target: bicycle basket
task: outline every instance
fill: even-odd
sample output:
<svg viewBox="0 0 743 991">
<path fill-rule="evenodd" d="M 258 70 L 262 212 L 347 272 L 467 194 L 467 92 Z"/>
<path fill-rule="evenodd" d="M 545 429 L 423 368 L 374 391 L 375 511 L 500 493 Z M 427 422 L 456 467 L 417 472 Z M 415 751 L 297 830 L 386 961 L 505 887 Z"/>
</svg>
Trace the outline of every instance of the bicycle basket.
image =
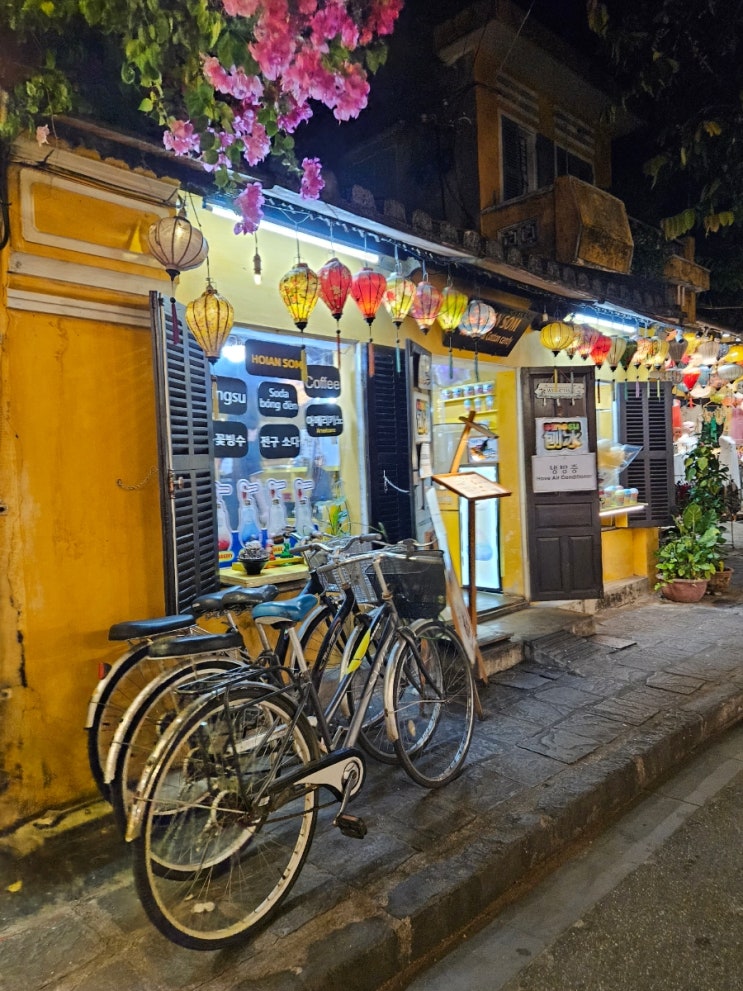
<svg viewBox="0 0 743 991">
<path fill-rule="evenodd" d="M 366 556 L 359 558 L 340 558 L 316 571 L 326 588 L 341 588 L 352 587 L 357 603 L 373 605 L 378 604 L 380 600 L 375 583 L 370 578 L 368 571 L 369 560 Z"/>
<path fill-rule="evenodd" d="M 410 555 L 385 554 L 379 561 L 380 570 L 391 594 L 396 610 L 404 621 L 426 618 L 437 618 L 446 605 L 446 580 L 442 551 L 417 551 Z M 375 586 L 379 585 L 376 573 L 372 570 L 371 578 Z M 381 595 L 381 589 L 377 588 L 378 594 Z"/>
</svg>

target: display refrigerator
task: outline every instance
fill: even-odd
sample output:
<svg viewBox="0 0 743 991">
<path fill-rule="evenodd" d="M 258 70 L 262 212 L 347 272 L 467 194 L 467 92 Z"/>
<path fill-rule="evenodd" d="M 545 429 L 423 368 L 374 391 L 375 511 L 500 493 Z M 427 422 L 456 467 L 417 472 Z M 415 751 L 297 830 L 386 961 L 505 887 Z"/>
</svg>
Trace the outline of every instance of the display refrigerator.
<svg viewBox="0 0 743 991">
<path fill-rule="evenodd" d="M 477 500 L 475 514 L 475 551 L 476 587 L 484 591 L 502 592 L 500 549 L 500 529 L 499 498 Z M 468 472 L 477 471 L 490 481 L 498 482 L 498 438 L 487 438 L 473 432 L 458 470 Z M 448 473 L 462 433 L 462 424 L 446 423 L 433 426 L 433 464 L 434 474 Z M 460 551 L 460 572 L 462 584 L 466 587 L 469 583 L 468 503 L 466 499 L 459 498 L 457 504 Z"/>
</svg>

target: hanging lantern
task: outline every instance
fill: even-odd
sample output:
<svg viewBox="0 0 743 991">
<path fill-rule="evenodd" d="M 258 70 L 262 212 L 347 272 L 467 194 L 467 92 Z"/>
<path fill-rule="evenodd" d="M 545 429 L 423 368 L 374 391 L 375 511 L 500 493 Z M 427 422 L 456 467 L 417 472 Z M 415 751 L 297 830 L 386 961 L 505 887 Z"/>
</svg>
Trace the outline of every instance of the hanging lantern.
<svg viewBox="0 0 743 991">
<path fill-rule="evenodd" d="M 620 357 L 619 363 L 626 373 L 632 362 L 638 346 L 638 341 L 631 339 L 626 341 L 626 346 Z"/>
<path fill-rule="evenodd" d="M 561 321 L 556 321 L 546 324 L 540 331 L 540 343 L 557 357 L 560 351 L 566 350 L 572 343 L 576 335 L 573 326 Z"/>
<path fill-rule="evenodd" d="M 350 292 L 370 330 L 370 334 L 367 349 L 369 374 L 371 378 L 374 374 L 374 358 L 373 341 L 371 335 L 371 327 L 381 304 L 386 287 L 386 278 L 365 265 L 352 279 Z"/>
<path fill-rule="evenodd" d="M 726 359 L 726 363 L 743 364 L 743 345 L 737 344 L 733 344 L 729 349 L 725 357 Z"/>
<path fill-rule="evenodd" d="M 336 322 L 336 348 L 338 365 L 340 369 L 340 319 L 350 290 L 352 277 L 350 269 L 334 256 L 317 272 L 320 286 L 320 297 L 329 310 Z"/>
<path fill-rule="evenodd" d="M 679 334 L 668 342 L 668 352 L 671 360 L 676 366 L 680 365 L 688 349 L 688 341 Z"/>
<path fill-rule="evenodd" d="M 590 357 L 594 346 L 598 339 L 602 336 L 600 332 L 594 328 L 588 325 L 582 325 L 581 330 L 581 339 L 578 345 L 577 353 L 585 362 Z"/>
<path fill-rule="evenodd" d="M 607 358 L 612 346 L 611 338 L 603 334 L 599 334 L 591 349 L 590 356 L 597 368 L 601 368 Z"/>
<path fill-rule="evenodd" d="M 279 283 L 279 291 L 283 302 L 290 314 L 295 326 L 299 329 L 302 336 L 300 363 L 302 380 L 306 381 L 306 353 L 303 334 L 311 314 L 318 300 L 320 291 L 320 285 L 318 277 L 305 262 L 298 261 L 293 268 L 283 276 Z"/>
<path fill-rule="evenodd" d="M 685 331 L 682 336 L 687 342 L 688 347 L 687 350 L 687 354 L 690 355 L 694 354 L 703 340 L 702 336 L 698 333 L 694 331 Z"/>
<path fill-rule="evenodd" d="M 739 365 L 732 363 L 726 363 L 718 366 L 717 373 L 722 381 L 729 384 L 741 377 L 742 371 Z"/>
<path fill-rule="evenodd" d="M 415 320 L 422 332 L 426 334 L 436 319 L 442 306 L 442 292 L 424 278 L 416 287 L 415 295 L 411 309 L 411 315 Z"/>
<path fill-rule="evenodd" d="M 471 300 L 467 307 L 458 328 L 463 334 L 474 338 L 475 348 L 475 377 L 479 382 L 478 352 L 477 348 L 479 339 L 486 336 L 495 324 L 497 316 L 493 307 L 481 300 Z"/>
<path fill-rule="evenodd" d="M 710 366 L 717 362 L 719 346 L 718 342 L 713 339 L 706 339 L 701 342 L 696 350 L 702 364 Z"/>
<path fill-rule="evenodd" d="M 667 340 L 659 339 L 657 343 L 657 347 L 652 357 L 652 362 L 654 369 L 659 370 L 666 363 L 669 357 L 669 343 Z"/>
<path fill-rule="evenodd" d="M 626 350 L 628 342 L 627 339 L 619 335 L 615 335 L 610 338 L 610 347 L 606 355 L 606 361 L 611 369 L 612 373 L 616 372 L 622 357 Z"/>
<path fill-rule="evenodd" d="M 396 370 L 399 374 L 401 370 L 400 353 L 399 329 L 409 312 L 414 300 L 416 288 L 414 282 L 398 272 L 387 281 L 383 297 L 384 304 L 389 313 L 396 330 Z"/>
<path fill-rule="evenodd" d="M 163 266 L 171 281 L 171 311 L 173 327 L 173 343 L 177 345 L 179 341 L 179 326 L 176 308 L 174 280 L 181 272 L 191 270 L 202 264 L 208 254 L 208 245 L 201 232 L 191 224 L 185 216 L 181 214 L 166 217 L 152 224 L 147 233 L 147 241 L 150 253 Z"/>
<path fill-rule="evenodd" d="M 583 339 L 583 329 L 580 325 L 572 324 L 573 334 L 573 339 L 565 350 L 568 357 L 572 360 L 579 354 L 579 349 Z"/>
<path fill-rule="evenodd" d="M 442 300 L 437 320 L 444 333 L 448 333 L 449 379 L 453 380 L 453 368 L 452 335 L 459 325 L 463 317 L 468 304 L 468 298 L 466 294 L 455 289 L 451 284 L 447 284 L 441 292 Z"/>
<path fill-rule="evenodd" d="M 187 305 L 185 317 L 187 326 L 199 346 L 209 360 L 210 366 L 215 364 L 226 341 L 233 324 L 234 312 L 232 305 L 227 299 L 219 295 L 211 283 L 207 280 L 207 285 L 202 295 Z M 217 383 L 215 376 L 212 372 L 212 415 L 216 420 L 218 413 Z"/>
</svg>

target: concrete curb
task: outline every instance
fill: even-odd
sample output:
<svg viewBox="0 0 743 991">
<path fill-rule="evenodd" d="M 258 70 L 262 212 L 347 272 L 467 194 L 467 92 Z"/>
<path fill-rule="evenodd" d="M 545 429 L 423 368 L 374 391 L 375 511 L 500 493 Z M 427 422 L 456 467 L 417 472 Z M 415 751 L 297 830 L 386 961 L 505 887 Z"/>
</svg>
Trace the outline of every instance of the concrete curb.
<svg viewBox="0 0 743 991">
<path fill-rule="evenodd" d="M 303 991 L 377 991 L 385 982 L 392 986 L 458 929 L 465 928 L 532 872 L 604 824 L 679 766 L 704 744 L 743 718 L 743 687 L 715 686 L 699 699 L 658 715 L 638 733 L 631 733 L 590 760 L 572 766 L 519 799 L 500 807 L 486 836 L 477 822 L 478 836 L 465 829 L 457 843 L 442 852 L 432 849 L 420 869 L 387 890 L 384 911 L 375 897 L 363 905 L 355 895 L 312 922 L 318 938 L 309 940 L 309 951 L 300 972 Z M 296 991 L 298 976 L 296 969 L 262 976 L 259 985 L 267 991 Z"/>
</svg>

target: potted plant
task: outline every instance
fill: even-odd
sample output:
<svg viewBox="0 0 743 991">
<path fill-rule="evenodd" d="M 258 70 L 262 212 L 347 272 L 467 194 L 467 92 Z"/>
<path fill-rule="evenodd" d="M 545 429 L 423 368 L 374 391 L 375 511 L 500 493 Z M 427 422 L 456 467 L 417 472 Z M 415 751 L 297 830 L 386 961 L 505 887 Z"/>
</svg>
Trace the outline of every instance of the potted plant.
<svg viewBox="0 0 743 991">
<path fill-rule="evenodd" d="M 706 592 L 708 580 L 718 569 L 721 559 L 722 532 L 713 511 L 705 510 L 693 502 L 688 504 L 676 518 L 673 527 L 663 541 L 658 551 L 656 569 L 658 580 L 655 586 L 669 600 L 679 602 L 698 602 Z"/>
<path fill-rule="evenodd" d="M 266 550 L 258 540 L 248 541 L 238 553 L 238 562 L 241 564 L 248 575 L 258 575 L 261 571 L 268 560 L 269 556 Z"/>
</svg>

